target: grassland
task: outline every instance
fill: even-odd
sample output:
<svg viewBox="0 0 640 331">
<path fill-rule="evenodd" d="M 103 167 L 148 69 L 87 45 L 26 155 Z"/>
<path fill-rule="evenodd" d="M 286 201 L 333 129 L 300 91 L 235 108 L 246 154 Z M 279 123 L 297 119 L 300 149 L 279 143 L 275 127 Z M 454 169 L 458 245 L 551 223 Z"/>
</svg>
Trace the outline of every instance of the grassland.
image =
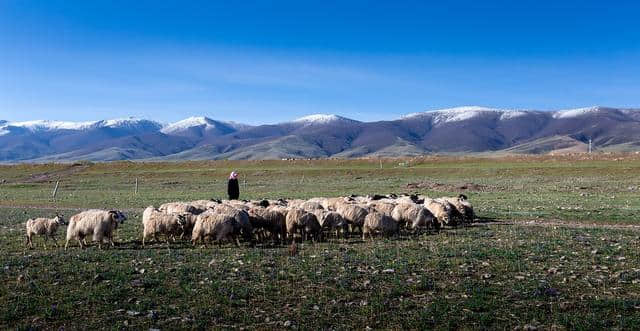
<svg viewBox="0 0 640 331">
<path fill-rule="evenodd" d="M 379 160 L 264 161 L 229 162 L 57 164 L 0 166 L 0 266 L 2 270 L 0 293 L 0 328 L 86 329 L 273 328 L 335 329 L 370 328 L 500 329 L 533 326 L 551 329 L 640 329 L 640 213 L 640 156 L 625 154 L 585 156 L 476 158 L 433 157 L 397 160 Z M 195 249 L 183 242 L 140 249 L 140 212 L 143 207 L 168 201 L 223 197 L 227 173 L 233 168 L 241 172 L 241 196 L 245 198 L 293 198 L 381 193 L 419 193 L 434 196 L 452 195 L 463 192 L 469 196 L 483 222 L 465 228 L 447 229 L 439 233 L 365 242 L 356 238 L 301 245 L 298 256 L 290 257 L 286 248 L 268 246 Z M 125 208 L 130 218 L 117 233 L 118 246 L 110 251 L 41 249 L 42 239 L 36 240 L 37 250 L 24 249 L 24 221 L 29 217 L 51 215 L 56 209 L 68 215 L 81 208 Z M 56 181 L 60 182 L 56 200 L 50 197 Z M 133 194 L 136 178 L 139 184 L 138 194 Z"/>
</svg>

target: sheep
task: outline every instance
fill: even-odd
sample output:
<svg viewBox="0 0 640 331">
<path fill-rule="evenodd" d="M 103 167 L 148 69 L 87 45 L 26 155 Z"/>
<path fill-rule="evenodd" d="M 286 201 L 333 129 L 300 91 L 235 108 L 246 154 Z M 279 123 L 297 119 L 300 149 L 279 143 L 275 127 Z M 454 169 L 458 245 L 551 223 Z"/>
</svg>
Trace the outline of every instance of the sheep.
<svg viewBox="0 0 640 331">
<path fill-rule="evenodd" d="M 80 247 L 84 249 L 83 243 L 86 236 L 92 235 L 94 241 L 97 241 L 99 249 L 103 249 L 101 245 L 104 239 L 107 238 L 112 246 L 116 246 L 113 240 L 113 231 L 128 218 L 121 212 L 116 210 L 109 211 L 93 209 L 81 212 L 75 215 L 70 218 L 66 236 L 65 251 L 68 247 L 70 240 L 74 239 L 78 241 Z"/>
<path fill-rule="evenodd" d="M 338 197 L 334 198 L 327 198 L 320 202 L 324 209 L 327 210 L 336 211 L 338 206 L 339 205 L 345 203 L 349 203 L 350 198 L 341 197 Z"/>
<path fill-rule="evenodd" d="M 322 234 L 322 228 L 316 216 L 312 213 L 307 213 L 301 218 L 299 222 L 299 226 L 301 230 L 303 240 L 308 240 L 310 235 L 312 241 L 323 241 Z"/>
<path fill-rule="evenodd" d="M 314 201 L 307 201 L 299 205 L 299 209 L 300 208 L 308 212 L 312 212 L 315 210 L 320 210 L 324 209 L 322 205 L 318 202 Z"/>
<path fill-rule="evenodd" d="M 463 222 L 472 222 L 475 218 L 475 214 L 473 208 L 471 204 L 468 200 L 466 195 L 461 194 L 457 197 L 448 197 L 442 198 L 452 204 L 461 215 Z"/>
<path fill-rule="evenodd" d="M 175 241 L 175 235 L 179 233 L 184 236 L 186 221 L 185 215 L 174 213 L 165 213 L 158 210 L 151 206 L 150 206 L 144 210 L 142 219 L 143 227 L 143 234 L 142 245 L 144 248 L 147 237 L 153 236 L 156 241 L 158 241 L 157 235 L 161 234 L 165 235 L 167 245 L 169 242 L 170 235 Z"/>
<path fill-rule="evenodd" d="M 344 217 L 344 219 L 348 221 L 351 226 L 351 231 L 354 232 L 355 228 L 359 228 L 360 232 L 362 232 L 362 227 L 364 223 L 365 218 L 368 213 L 368 210 L 360 206 L 343 202 L 336 206 L 336 211 Z"/>
<path fill-rule="evenodd" d="M 286 242 L 286 216 L 275 208 L 252 207 L 248 212 L 249 219 L 254 229 L 263 229 L 271 234 L 274 242 L 279 241 Z"/>
<path fill-rule="evenodd" d="M 66 224 L 62 215 L 57 214 L 53 219 L 43 218 L 28 219 L 26 223 L 26 234 L 27 244 L 29 248 L 33 248 L 32 239 L 33 235 L 39 235 L 44 236 L 44 248 L 47 249 L 46 243 L 49 237 L 54 241 L 55 247 L 59 247 L 55 236 L 57 231 L 58 226 L 64 225 Z"/>
<path fill-rule="evenodd" d="M 222 244 L 222 240 L 227 239 L 235 243 L 238 248 L 240 245 L 238 238 L 241 230 L 241 227 L 234 217 L 212 211 L 208 211 L 199 215 L 192 232 L 191 241 L 195 247 L 199 239 L 206 248 L 206 238 L 214 238 L 221 247 Z"/>
<path fill-rule="evenodd" d="M 305 200 L 297 199 L 291 199 L 287 201 L 287 207 L 291 207 L 300 208 L 300 206 L 306 202 Z"/>
<path fill-rule="evenodd" d="M 293 207 L 287 208 L 287 213 L 285 219 L 287 236 L 291 237 L 293 243 L 294 237 L 299 227 L 299 221 L 302 216 L 308 213 L 303 210 L 299 208 Z"/>
<path fill-rule="evenodd" d="M 236 208 L 232 206 L 225 204 L 218 204 L 214 209 L 216 213 L 220 213 L 231 217 L 235 219 L 237 223 L 241 226 L 242 230 L 242 234 L 246 241 L 252 241 L 253 235 L 253 228 L 249 220 L 249 215 L 245 210 Z"/>
<path fill-rule="evenodd" d="M 438 198 L 434 200 L 444 205 L 449 215 L 450 221 L 448 225 L 455 226 L 456 226 L 464 222 L 464 218 L 463 216 L 458 210 L 453 203 L 451 203 L 448 199 L 444 198 Z"/>
<path fill-rule="evenodd" d="M 368 202 L 368 206 L 372 208 L 376 211 L 384 214 L 390 217 L 392 213 L 394 208 L 395 208 L 396 204 L 379 200 L 376 201 L 373 201 L 369 203 Z"/>
<path fill-rule="evenodd" d="M 413 203 L 401 203 L 396 206 L 392 212 L 391 217 L 400 224 L 406 224 L 406 227 L 413 230 L 417 230 L 418 228 L 425 227 L 429 228 L 432 227 L 439 229 L 439 223 L 436 222 L 434 216 L 424 206 Z"/>
<path fill-rule="evenodd" d="M 169 202 L 159 206 L 158 210 L 164 212 L 168 214 L 187 214 L 185 213 L 194 214 L 198 214 L 204 211 L 205 208 L 199 208 L 195 206 L 190 203 L 182 202 Z"/>
<path fill-rule="evenodd" d="M 426 198 L 424 201 L 424 205 L 436 218 L 440 225 L 454 225 L 451 219 L 450 210 L 442 203 L 430 198 Z"/>
<path fill-rule="evenodd" d="M 331 211 L 327 211 L 320 209 L 313 212 L 320 224 L 323 230 L 331 231 L 334 230 L 336 231 L 336 237 L 340 238 L 339 237 L 340 229 L 342 229 L 343 237 L 347 237 L 348 223 L 339 213 Z"/>
<path fill-rule="evenodd" d="M 362 237 L 365 241 L 367 233 L 371 237 L 369 238 L 373 239 L 373 233 L 378 232 L 385 236 L 390 235 L 397 234 L 398 230 L 398 223 L 391 217 L 379 212 L 374 211 L 367 214 L 363 227 L 363 232 Z"/>
<path fill-rule="evenodd" d="M 214 208 L 221 203 L 223 203 L 219 200 L 196 200 L 194 201 L 188 202 L 188 204 L 196 208 L 204 211 L 205 210 L 210 208 Z"/>
</svg>

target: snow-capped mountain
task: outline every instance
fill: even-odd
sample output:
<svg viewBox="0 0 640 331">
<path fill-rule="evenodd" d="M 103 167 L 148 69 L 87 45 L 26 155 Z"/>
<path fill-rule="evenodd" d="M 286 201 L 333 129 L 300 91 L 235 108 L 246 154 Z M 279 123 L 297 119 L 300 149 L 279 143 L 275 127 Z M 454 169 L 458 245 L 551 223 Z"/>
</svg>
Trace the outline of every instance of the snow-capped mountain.
<svg viewBox="0 0 640 331">
<path fill-rule="evenodd" d="M 393 121 L 361 122 L 337 115 L 315 114 L 276 124 L 252 126 L 237 123 L 220 121 L 205 117 L 192 117 L 165 125 L 155 121 L 131 118 L 82 122 L 47 121 L 41 120 L 14 122 L 0 120 L 0 162 L 36 161 L 107 160 L 134 159 L 252 159 L 294 157 L 345 157 L 414 155 L 430 153 L 454 153 L 501 151 L 519 153 L 544 153 L 556 150 L 581 150 L 590 138 L 598 150 L 640 151 L 640 110 L 603 107 L 592 107 L 551 111 L 502 109 L 473 106 L 465 106 L 410 114 Z"/>
<path fill-rule="evenodd" d="M 340 123 L 358 123 L 358 121 L 333 114 L 314 114 L 298 118 L 290 122 L 290 123 L 306 125 L 326 125 Z"/>
</svg>

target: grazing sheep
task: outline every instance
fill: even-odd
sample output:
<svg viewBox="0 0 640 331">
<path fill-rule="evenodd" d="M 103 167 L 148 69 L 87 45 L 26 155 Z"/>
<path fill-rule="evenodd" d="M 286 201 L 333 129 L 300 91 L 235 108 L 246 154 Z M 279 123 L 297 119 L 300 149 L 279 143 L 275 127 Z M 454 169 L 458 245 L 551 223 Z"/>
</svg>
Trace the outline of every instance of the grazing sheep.
<svg viewBox="0 0 640 331">
<path fill-rule="evenodd" d="M 393 211 L 391 217 L 400 225 L 404 224 L 408 228 L 414 230 L 425 227 L 428 228 L 434 227 L 439 230 L 439 223 L 436 222 L 434 217 L 424 206 L 413 203 L 401 203 L 396 206 Z"/>
<path fill-rule="evenodd" d="M 294 241 L 295 234 L 298 230 L 299 226 L 299 221 L 306 212 L 300 208 L 292 207 L 288 207 L 287 210 L 286 216 L 285 218 L 287 235 Z"/>
<path fill-rule="evenodd" d="M 475 214 L 473 208 L 471 204 L 468 200 L 466 195 L 462 194 L 457 197 L 448 197 L 442 198 L 452 204 L 461 215 L 462 217 L 462 221 L 467 223 L 472 222 L 475 218 Z"/>
<path fill-rule="evenodd" d="M 215 208 L 218 205 L 222 203 L 220 200 L 195 200 L 197 201 L 192 201 L 188 203 L 190 205 L 198 209 L 203 210 L 203 211 L 211 208 Z"/>
<path fill-rule="evenodd" d="M 207 239 L 214 238 L 219 245 L 222 245 L 222 240 L 227 239 L 232 242 L 234 242 L 239 248 L 240 244 L 238 239 L 241 229 L 240 224 L 231 216 L 212 211 L 208 211 L 199 215 L 192 232 L 191 240 L 193 245 L 195 246 L 199 239 L 206 248 Z"/>
<path fill-rule="evenodd" d="M 180 234 L 182 238 L 184 234 L 186 224 L 187 222 L 185 216 L 186 215 L 173 213 L 165 213 L 158 210 L 151 206 L 150 206 L 144 210 L 142 219 L 143 227 L 143 235 L 142 244 L 144 248 L 147 237 L 153 236 L 156 241 L 158 241 L 158 234 L 165 235 L 167 245 L 169 242 L 170 235 L 175 241 L 175 235 Z"/>
<path fill-rule="evenodd" d="M 388 216 L 391 216 L 394 208 L 395 208 L 396 204 L 388 202 L 386 202 L 378 200 L 379 201 L 373 201 L 368 204 L 368 206 L 372 208 L 376 211 L 384 214 Z"/>
<path fill-rule="evenodd" d="M 424 202 L 424 206 L 435 216 L 440 225 L 453 225 L 450 215 L 450 212 L 444 204 L 433 199 L 425 198 Z"/>
<path fill-rule="evenodd" d="M 368 213 L 367 209 L 357 205 L 344 203 L 339 203 L 337 207 L 336 211 L 343 216 L 344 219 L 348 221 L 351 226 L 351 232 L 355 232 L 355 228 L 359 228 L 360 232 L 362 232 L 362 227 L 364 223 L 365 218 Z"/>
<path fill-rule="evenodd" d="M 312 241 L 322 241 L 322 228 L 318 221 L 316 216 L 312 213 L 307 212 L 302 215 L 298 222 L 298 226 L 301 232 L 302 240 L 308 240 L 310 236 Z"/>
<path fill-rule="evenodd" d="M 182 202 L 169 202 L 159 206 L 158 210 L 164 212 L 168 214 L 187 214 L 185 213 L 194 214 L 198 214 L 204 211 L 207 208 L 199 208 L 195 206 L 190 203 Z"/>
<path fill-rule="evenodd" d="M 331 211 L 327 211 L 319 209 L 313 212 L 316 216 L 323 230 L 331 231 L 335 230 L 336 237 L 339 238 L 340 231 L 342 228 L 343 237 L 346 238 L 347 237 L 348 223 L 339 213 Z"/>
<path fill-rule="evenodd" d="M 449 214 L 450 221 L 451 222 L 447 225 L 456 226 L 463 223 L 464 222 L 464 218 L 463 216 L 453 204 L 446 198 L 437 198 L 436 201 L 444 205 L 446 209 L 448 214 Z"/>
<path fill-rule="evenodd" d="M 287 207 L 301 208 L 299 207 L 306 202 L 305 200 L 297 199 L 291 199 L 287 201 Z"/>
<path fill-rule="evenodd" d="M 102 248 L 101 244 L 105 238 L 108 239 L 112 246 L 116 246 L 113 240 L 113 231 L 128 218 L 121 212 L 116 210 L 107 211 L 94 209 L 85 211 L 75 215 L 70 218 L 67 230 L 65 250 L 68 248 L 69 241 L 73 239 L 77 240 L 81 248 L 84 248 L 83 242 L 87 236 L 92 235 L 93 241 L 98 242 L 99 249 Z"/>
<path fill-rule="evenodd" d="M 337 197 L 335 198 L 327 198 L 320 202 L 324 209 L 327 210 L 336 211 L 338 206 L 338 205 L 351 202 L 349 198 L 341 197 Z"/>
<path fill-rule="evenodd" d="M 315 210 L 322 210 L 324 209 L 322 205 L 318 202 L 314 201 L 307 201 L 301 204 L 300 204 L 298 208 L 300 208 L 308 212 L 312 212 Z"/>
<path fill-rule="evenodd" d="M 390 235 L 397 234 L 398 230 L 398 223 L 391 217 L 379 212 L 373 211 L 368 214 L 365 218 L 362 237 L 365 241 L 367 233 L 371 237 L 369 238 L 373 239 L 373 233 L 380 233 L 385 236 Z"/>
<path fill-rule="evenodd" d="M 47 249 L 46 243 L 49 237 L 54 241 L 55 247 L 59 247 L 55 236 L 58 228 L 58 226 L 65 225 L 65 222 L 62 215 L 55 214 L 57 215 L 53 219 L 43 218 L 28 219 L 26 223 L 26 234 L 27 244 L 29 248 L 33 248 L 32 239 L 33 235 L 39 235 L 44 236 L 44 240 L 43 244 L 45 249 Z"/>
<path fill-rule="evenodd" d="M 249 220 L 249 215 L 245 210 L 236 208 L 232 206 L 225 204 L 219 204 L 214 208 L 215 212 L 229 216 L 235 219 L 237 223 L 241 226 L 243 238 L 248 241 L 252 241 L 253 235 L 253 228 Z"/>
<path fill-rule="evenodd" d="M 262 229 L 270 233 L 274 242 L 280 241 L 285 243 L 286 239 L 286 216 L 275 208 L 252 207 L 248 212 L 249 219 L 254 229 Z"/>
</svg>

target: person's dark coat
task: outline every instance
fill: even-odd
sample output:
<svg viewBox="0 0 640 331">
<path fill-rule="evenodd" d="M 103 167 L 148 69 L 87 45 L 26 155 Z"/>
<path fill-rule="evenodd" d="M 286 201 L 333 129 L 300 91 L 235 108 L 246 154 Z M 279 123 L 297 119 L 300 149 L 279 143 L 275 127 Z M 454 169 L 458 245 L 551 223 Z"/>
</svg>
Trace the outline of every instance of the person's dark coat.
<svg viewBox="0 0 640 331">
<path fill-rule="evenodd" d="M 228 192 L 229 200 L 237 200 L 239 197 L 239 186 L 238 179 L 229 179 L 228 182 Z"/>
</svg>

